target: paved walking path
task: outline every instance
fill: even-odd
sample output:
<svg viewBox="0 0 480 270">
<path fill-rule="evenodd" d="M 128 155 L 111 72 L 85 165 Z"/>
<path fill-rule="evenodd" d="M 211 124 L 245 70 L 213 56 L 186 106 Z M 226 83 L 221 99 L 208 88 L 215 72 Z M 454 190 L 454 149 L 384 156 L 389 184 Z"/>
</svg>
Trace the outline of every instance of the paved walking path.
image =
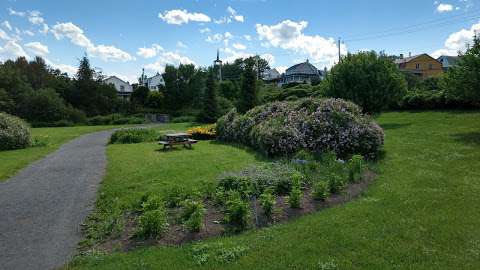
<svg viewBox="0 0 480 270">
<path fill-rule="evenodd" d="M 0 184 L 0 269 L 19 269 L 23 270 L 34 269 L 50 269 L 62 266 L 71 258 L 81 237 L 80 225 L 93 208 L 96 195 L 96 191 L 105 171 L 106 162 L 105 149 L 111 131 L 103 131 L 82 136 L 64 145 L 60 149 L 41 160 L 30 165 L 15 176 Z"/>
</svg>

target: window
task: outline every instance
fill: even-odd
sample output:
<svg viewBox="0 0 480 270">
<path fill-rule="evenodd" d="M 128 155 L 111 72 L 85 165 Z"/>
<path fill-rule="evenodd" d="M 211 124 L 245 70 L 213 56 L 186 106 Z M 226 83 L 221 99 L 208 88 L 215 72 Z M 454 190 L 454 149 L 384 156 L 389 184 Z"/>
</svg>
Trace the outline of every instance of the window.
<svg viewBox="0 0 480 270">
<path fill-rule="evenodd" d="M 123 85 L 120 86 L 120 91 L 123 91 L 121 92 L 125 91 L 125 86 Z"/>
<path fill-rule="evenodd" d="M 416 64 L 416 69 L 419 70 L 420 68 L 420 64 Z"/>
<path fill-rule="evenodd" d="M 433 70 L 433 65 L 431 64 L 429 64 L 429 69 L 432 70 Z"/>
</svg>

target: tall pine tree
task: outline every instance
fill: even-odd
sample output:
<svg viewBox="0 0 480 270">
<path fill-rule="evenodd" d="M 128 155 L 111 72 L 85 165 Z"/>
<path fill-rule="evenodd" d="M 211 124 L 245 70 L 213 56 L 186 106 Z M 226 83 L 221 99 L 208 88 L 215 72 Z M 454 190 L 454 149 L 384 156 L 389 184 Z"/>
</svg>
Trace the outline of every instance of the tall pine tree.
<svg viewBox="0 0 480 270">
<path fill-rule="evenodd" d="M 216 90 L 216 86 L 214 78 L 214 74 L 212 70 L 210 70 L 207 77 L 206 84 L 205 94 L 203 100 L 203 106 L 202 111 L 199 116 L 199 121 L 205 123 L 216 123 L 218 116 L 218 108 Z"/>
<path fill-rule="evenodd" d="M 238 103 L 238 111 L 242 113 L 246 112 L 257 105 L 257 100 L 256 77 L 256 73 L 254 69 L 253 65 L 246 65 L 242 75 L 240 97 Z"/>
</svg>

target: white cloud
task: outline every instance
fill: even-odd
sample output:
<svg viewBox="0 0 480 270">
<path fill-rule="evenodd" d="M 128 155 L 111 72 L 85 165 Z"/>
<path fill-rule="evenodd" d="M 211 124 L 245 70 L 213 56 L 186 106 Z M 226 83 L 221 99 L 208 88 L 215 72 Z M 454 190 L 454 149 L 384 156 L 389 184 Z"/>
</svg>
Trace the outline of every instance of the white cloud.
<svg viewBox="0 0 480 270">
<path fill-rule="evenodd" d="M 228 46 L 229 42 L 234 36 L 229 32 L 225 32 L 224 34 L 217 33 L 212 35 L 207 36 L 207 37 L 206 41 L 210 43 L 218 43 L 223 42 L 226 48 Z"/>
<path fill-rule="evenodd" d="M 267 54 L 269 53 L 260 55 L 260 57 L 264 59 L 268 62 L 270 66 L 274 64 L 275 64 L 275 57 L 271 54 Z"/>
<path fill-rule="evenodd" d="M 72 65 L 57 63 L 53 63 L 49 61 L 48 62 L 46 58 L 46 60 L 47 64 L 51 66 L 52 68 L 61 70 L 61 71 L 66 73 L 71 76 L 75 75 L 77 71 L 77 67 L 72 66 Z"/>
<path fill-rule="evenodd" d="M 254 54 L 249 52 L 241 51 L 234 50 L 230 48 L 226 48 L 222 51 L 227 55 L 222 60 L 227 63 L 233 63 L 236 59 L 241 58 L 247 58 L 253 56 L 254 56 Z"/>
<path fill-rule="evenodd" d="M 234 48 L 238 50 L 245 50 L 246 48 L 246 46 L 240 43 L 235 43 L 231 46 Z"/>
<path fill-rule="evenodd" d="M 282 73 L 286 73 L 285 72 L 288 67 L 286 66 L 278 66 L 274 68 L 278 71 L 278 72 L 282 74 Z"/>
<path fill-rule="evenodd" d="M 186 64 L 190 64 L 197 65 L 194 61 L 187 57 L 174 52 L 164 51 L 160 53 L 159 57 L 156 62 L 152 63 L 146 65 L 145 68 L 149 70 L 161 73 L 163 73 L 167 64 L 172 65 Z"/>
<path fill-rule="evenodd" d="M 243 38 L 244 36 L 245 40 L 250 41 L 252 40 L 252 37 L 249 35 L 244 35 Z"/>
<path fill-rule="evenodd" d="M 24 44 L 24 47 L 35 56 L 46 56 L 48 53 L 49 55 L 49 50 L 47 46 L 39 42 L 29 42 L 31 43 Z"/>
<path fill-rule="evenodd" d="M 29 22 L 35 25 L 39 25 L 44 23 L 45 21 L 43 17 L 41 17 L 41 13 L 39 11 L 33 10 L 35 11 L 29 11 L 28 16 L 28 18 Z"/>
<path fill-rule="evenodd" d="M 230 5 L 229 7 L 228 5 L 227 10 L 228 15 L 220 18 L 221 19 L 214 20 L 215 23 L 218 24 L 230 23 L 234 21 L 241 22 L 243 23 L 244 21 L 245 20 L 243 15 L 239 15 L 235 9 L 233 9 Z"/>
<path fill-rule="evenodd" d="M 262 46 L 271 46 L 293 51 L 297 53 L 304 54 L 311 58 L 312 62 L 328 67 L 333 65 L 338 58 L 338 48 L 334 39 L 332 38 L 325 38 L 318 35 L 313 35 L 313 36 L 304 34 L 303 31 L 309 24 L 305 21 L 295 22 L 290 20 L 286 20 L 274 25 L 267 25 L 257 24 L 256 29 L 260 40 L 263 40 Z M 346 47 L 341 45 L 341 53 L 346 55 Z"/>
<path fill-rule="evenodd" d="M 211 29 L 207 27 L 205 28 L 203 28 L 199 30 L 202 34 L 211 32 Z"/>
<path fill-rule="evenodd" d="M 437 50 L 432 53 L 432 56 L 436 58 L 442 55 L 457 55 L 459 51 L 465 51 L 467 44 L 473 44 L 473 38 L 475 34 L 475 31 L 480 32 L 480 22 L 471 26 L 470 29 L 462 29 L 449 35 L 447 39 L 444 44 L 444 48 Z"/>
<path fill-rule="evenodd" d="M 110 45 L 96 45 L 84 34 L 83 30 L 74 24 L 70 22 L 66 23 L 58 23 L 52 27 L 52 32 L 57 40 L 67 38 L 74 44 L 85 49 L 88 53 L 105 61 L 120 61 L 124 62 L 136 59 L 128 53 L 122 50 Z"/>
<path fill-rule="evenodd" d="M 32 31 L 28 30 L 25 30 L 24 29 L 23 34 L 30 36 L 34 36 L 35 35 Z"/>
<path fill-rule="evenodd" d="M 4 30 L 0 29 L 0 39 L 8 41 L 12 39 Z"/>
<path fill-rule="evenodd" d="M 146 48 L 148 47 L 138 48 L 137 55 L 141 56 L 144 58 L 151 58 L 156 56 L 158 52 L 165 50 L 158 44 L 153 44 L 152 47 Z"/>
<path fill-rule="evenodd" d="M 11 8 L 8 8 L 9 14 L 10 15 L 22 17 L 23 17 L 27 14 L 24 12 L 16 11 Z"/>
<path fill-rule="evenodd" d="M 0 47 L 0 60 L 15 59 L 19 57 L 23 56 L 28 58 L 29 56 L 28 55 L 20 45 L 13 40 L 6 42 L 6 44 L 2 47 Z"/>
<path fill-rule="evenodd" d="M 12 27 L 8 21 L 5 21 L 1 23 L 1 27 L 2 26 L 9 30 L 10 31 L 12 31 Z"/>
<path fill-rule="evenodd" d="M 168 24 L 180 25 L 188 23 L 191 21 L 198 22 L 209 22 L 211 21 L 210 17 L 205 14 L 201 13 L 190 13 L 186 10 L 168 10 L 170 11 L 165 11 L 162 15 L 162 13 L 157 14 L 159 15 L 157 16 Z"/>
<path fill-rule="evenodd" d="M 179 48 L 188 48 L 188 46 L 182 42 L 181 41 L 177 41 L 176 46 Z"/>
<path fill-rule="evenodd" d="M 452 11 L 454 9 L 453 5 L 449 4 L 440 3 L 439 5 L 438 3 L 437 9 L 436 7 L 437 12 L 441 13 L 448 12 Z"/>
</svg>

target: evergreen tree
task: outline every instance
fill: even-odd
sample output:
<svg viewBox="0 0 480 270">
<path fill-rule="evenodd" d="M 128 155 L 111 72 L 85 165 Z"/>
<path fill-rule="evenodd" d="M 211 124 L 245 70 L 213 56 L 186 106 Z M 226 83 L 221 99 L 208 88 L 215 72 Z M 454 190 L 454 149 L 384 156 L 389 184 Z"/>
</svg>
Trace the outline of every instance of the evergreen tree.
<svg viewBox="0 0 480 270">
<path fill-rule="evenodd" d="M 205 123 L 213 123 L 217 121 L 218 115 L 218 108 L 216 92 L 216 88 L 213 71 L 209 71 L 208 76 L 206 81 L 206 85 L 205 94 L 203 100 L 203 106 L 202 111 L 199 117 L 199 121 Z"/>
<path fill-rule="evenodd" d="M 238 112 L 244 113 L 256 106 L 257 102 L 256 76 L 256 72 L 252 65 L 247 65 L 242 75 L 241 86 L 241 91 L 238 103 Z"/>
<path fill-rule="evenodd" d="M 474 37 L 473 46 L 463 55 L 461 55 L 457 66 L 450 68 L 443 80 L 443 87 L 447 94 L 448 101 L 458 102 L 464 104 L 476 106 L 480 106 L 480 37 L 476 36 Z"/>
</svg>

